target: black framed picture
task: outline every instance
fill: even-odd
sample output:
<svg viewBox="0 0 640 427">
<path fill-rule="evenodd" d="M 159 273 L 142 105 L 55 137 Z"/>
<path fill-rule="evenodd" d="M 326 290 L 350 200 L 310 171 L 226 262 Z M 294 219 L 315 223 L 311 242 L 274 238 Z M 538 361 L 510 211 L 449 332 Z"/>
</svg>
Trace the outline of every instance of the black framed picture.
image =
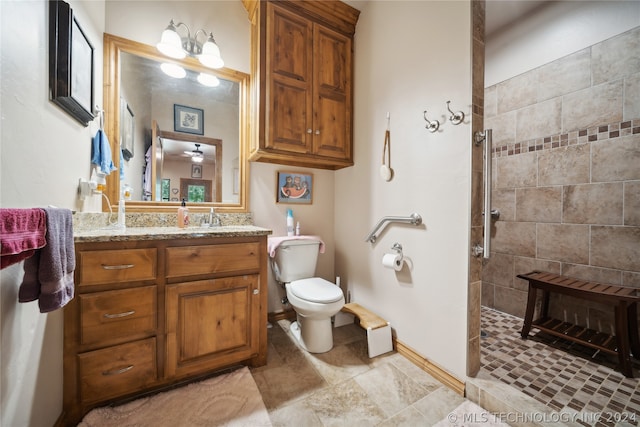
<svg viewBox="0 0 640 427">
<path fill-rule="evenodd" d="M 174 130 L 177 132 L 192 133 L 190 134 L 204 135 L 203 116 L 203 110 L 176 104 L 174 104 Z"/>
<path fill-rule="evenodd" d="M 134 128 L 135 130 L 134 114 L 126 100 L 121 97 L 121 112 L 120 110 L 121 130 L 120 141 L 123 158 L 127 161 L 131 159 L 134 155 Z"/>
<path fill-rule="evenodd" d="M 49 83 L 51 100 L 85 126 L 94 119 L 93 110 L 93 100 L 94 48 L 74 16 L 69 4 L 61 0 L 49 0 L 50 23 L 49 28 Z"/>
</svg>

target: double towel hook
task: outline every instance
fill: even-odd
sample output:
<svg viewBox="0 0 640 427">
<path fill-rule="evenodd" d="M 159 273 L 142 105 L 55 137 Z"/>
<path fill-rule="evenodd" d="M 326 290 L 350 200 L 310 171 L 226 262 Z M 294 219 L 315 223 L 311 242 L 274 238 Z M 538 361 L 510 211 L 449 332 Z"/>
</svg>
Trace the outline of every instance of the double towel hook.
<svg viewBox="0 0 640 427">
<path fill-rule="evenodd" d="M 427 123 L 426 128 L 427 129 L 432 133 L 437 131 L 441 123 L 437 120 L 431 121 L 427 118 L 426 113 L 427 115 L 427 110 L 425 110 L 423 114 L 424 118 L 424 119 Z"/>
<path fill-rule="evenodd" d="M 464 122 L 465 115 L 463 111 L 459 111 L 455 112 L 451 110 L 450 105 L 450 101 L 446 101 L 447 109 L 451 115 L 449 117 L 449 121 L 454 125 L 458 125 Z M 426 129 L 433 133 L 439 130 L 440 124 L 441 123 L 437 120 L 430 121 L 427 117 L 427 110 L 424 110 L 423 116 L 425 121 L 427 122 Z"/>
</svg>

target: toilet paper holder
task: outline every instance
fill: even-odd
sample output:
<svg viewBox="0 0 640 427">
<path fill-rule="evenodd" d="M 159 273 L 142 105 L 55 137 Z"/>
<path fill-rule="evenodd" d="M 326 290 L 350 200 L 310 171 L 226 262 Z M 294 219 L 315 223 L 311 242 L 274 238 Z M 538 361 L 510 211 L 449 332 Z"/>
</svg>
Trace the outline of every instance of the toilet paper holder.
<svg viewBox="0 0 640 427">
<path fill-rule="evenodd" d="M 402 249 L 402 245 L 398 243 L 394 243 L 391 249 L 392 249 L 393 253 L 389 253 L 384 255 L 382 259 L 382 263 L 383 267 L 395 270 L 397 272 L 403 269 L 404 263 L 404 257 Z"/>
<path fill-rule="evenodd" d="M 403 257 L 403 250 L 402 245 L 396 242 L 397 243 L 394 243 L 391 249 L 395 251 L 400 255 Z"/>
</svg>

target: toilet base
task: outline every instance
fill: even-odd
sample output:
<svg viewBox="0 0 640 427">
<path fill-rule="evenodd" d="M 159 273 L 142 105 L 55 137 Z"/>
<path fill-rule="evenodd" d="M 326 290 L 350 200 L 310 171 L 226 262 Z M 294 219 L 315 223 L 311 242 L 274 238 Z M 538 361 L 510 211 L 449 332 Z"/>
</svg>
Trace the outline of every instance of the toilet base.
<svg viewBox="0 0 640 427">
<path fill-rule="evenodd" d="M 331 317 L 324 319 L 314 319 L 297 314 L 297 321 L 291 323 L 290 330 L 293 335 L 303 348 L 310 353 L 324 353 L 330 351 L 333 347 L 333 339 L 332 332 Z"/>
</svg>

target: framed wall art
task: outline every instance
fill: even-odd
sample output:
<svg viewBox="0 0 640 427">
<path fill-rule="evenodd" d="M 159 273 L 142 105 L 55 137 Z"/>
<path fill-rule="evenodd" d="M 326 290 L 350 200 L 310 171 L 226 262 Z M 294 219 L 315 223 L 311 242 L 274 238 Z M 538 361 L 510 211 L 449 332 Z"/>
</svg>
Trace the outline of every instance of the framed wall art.
<svg viewBox="0 0 640 427">
<path fill-rule="evenodd" d="M 94 48 L 74 16 L 69 4 L 61 0 L 51 0 L 49 5 L 49 77 L 50 99 L 74 118 L 85 126 L 95 118 L 93 114 Z"/>
<path fill-rule="evenodd" d="M 312 204 L 313 184 L 313 175 L 308 173 L 304 173 L 281 171 L 277 171 L 277 192 L 276 203 Z"/>
<path fill-rule="evenodd" d="M 174 104 L 174 131 L 179 132 L 188 133 L 200 135 L 204 135 L 203 116 L 203 110 L 176 104 Z"/>
<path fill-rule="evenodd" d="M 121 118 L 120 141 L 123 158 L 127 161 L 131 159 L 134 155 L 134 115 L 130 107 L 124 98 L 121 98 L 120 115 Z"/>
<path fill-rule="evenodd" d="M 195 178 L 199 179 L 202 178 L 202 165 L 200 164 L 192 164 L 191 173 L 191 178 Z"/>
</svg>

